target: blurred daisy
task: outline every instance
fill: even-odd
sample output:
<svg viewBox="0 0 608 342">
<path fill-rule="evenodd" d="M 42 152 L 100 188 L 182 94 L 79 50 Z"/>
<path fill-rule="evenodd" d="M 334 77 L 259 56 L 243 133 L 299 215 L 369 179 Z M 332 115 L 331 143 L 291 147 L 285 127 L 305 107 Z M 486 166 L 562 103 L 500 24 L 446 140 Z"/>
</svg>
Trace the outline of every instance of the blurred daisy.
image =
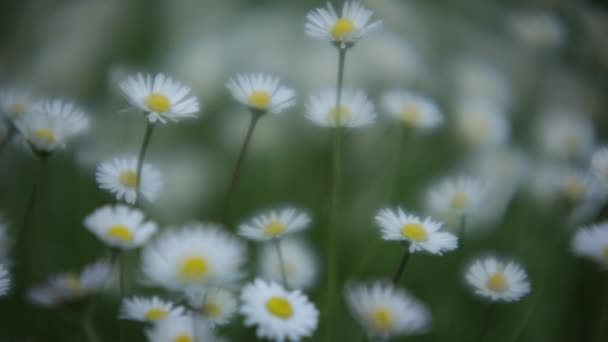
<svg viewBox="0 0 608 342">
<path fill-rule="evenodd" d="M 239 74 L 234 78 L 230 79 L 226 85 L 235 99 L 249 107 L 254 113 L 262 114 L 269 112 L 273 114 L 278 114 L 282 112 L 286 109 L 295 105 L 295 92 L 291 89 L 281 85 L 278 78 L 268 75 L 252 73 L 250 74 Z"/>
<path fill-rule="evenodd" d="M 119 316 L 122 319 L 153 323 L 168 317 L 177 317 L 185 315 L 185 311 L 183 307 L 178 306 L 173 303 L 166 301 L 164 301 L 157 297 L 148 298 L 140 297 L 131 297 L 133 298 L 123 299 Z"/>
<path fill-rule="evenodd" d="M 459 105 L 456 111 L 455 122 L 457 132 L 464 141 L 471 146 L 476 147 L 499 146 L 509 141 L 510 129 L 509 121 L 506 116 L 498 106 L 486 101 L 468 100 L 461 105 Z"/>
<path fill-rule="evenodd" d="M 9 273 L 5 266 L 6 265 L 0 264 L 0 298 L 8 293 L 10 289 L 11 281 Z"/>
<path fill-rule="evenodd" d="M 443 122 L 443 116 L 437 105 L 428 98 L 407 92 L 401 91 L 392 91 L 384 94 L 382 102 L 384 109 L 390 116 L 399 120 L 405 125 L 412 128 L 423 130 L 428 130 L 436 127 Z"/>
<path fill-rule="evenodd" d="M 530 292 L 530 285 L 527 274 L 521 266 L 513 261 L 507 262 L 500 261 L 493 257 L 486 257 L 475 261 L 470 265 L 466 274 L 466 279 L 469 284 L 477 295 L 488 298 L 494 302 L 498 301 L 513 302 L 518 300 Z"/>
<path fill-rule="evenodd" d="M 88 120 L 84 113 L 73 104 L 59 99 L 45 100 L 37 103 L 32 107 L 31 111 L 23 115 L 21 119 L 16 122 L 18 129 L 25 138 L 36 153 L 41 154 L 47 154 L 60 147 L 64 147 L 69 139 L 87 129 L 88 127 Z"/>
<path fill-rule="evenodd" d="M 32 103 L 32 99 L 29 93 L 23 89 L 11 88 L 0 91 L 0 111 L 9 118 L 14 120 L 22 116 L 22 115 L 30 110 Z"/>
<path fill-rule="evenodd" d="M 592 123 L 587 116 L 581 114 L 575 111 L 572 112 L 561 109 L 545 112 L 537 123 L 537 130 L 536 134 L 541 152 L 547 157 L 554 160 L 563 161 L 579 161 L 588 157 L 592 150 L 595 138 L 595 132 Z"/>
<path fill-rule="evenodd" d="M 112 247 L 123 249 L 131 249 L 139 247 L 146 243 L 157 230 L 156 224 L 150 221 L 144 222 L 144 214 L 140 210 L 131 208 L 124 205 L 119 205 L 113 206 L 107 205 L 96 210 L 85 219 L 84 224 L 87 229 L 97 236 L 97 238 Z"/>
<path fill-rule="evenodd" d="M 214 288 L 204 288 L 194 289 L 186 293 L 189 306 L 198 309 L 199 313 L 213 326 L 218 325 L 223 325 L 228 324 L 237 311 L 238 307 L 238 303 L 234 294 L 229 290 L 222 288 L 212 287 Z"/>
<path fill-rule="evenodd" d="M 603 147 L 598 149 L 592 154 L 590 167 L 592 176 L 605 188 L 608 188 L 608 147 Z"/>
<path fill-rule="evenodd" d="M 135 203 L 137 195 L 136 188 L 138 175 L 137 174 L 137 157 L 131 157 L 129 158 L 113 158 L 112 160 L 101 163 L 98 167 L 96 173 L 96 179 L 100 188 L 108 191 L 115 195 L 116 199 L 120 200 L 124 198 L 125 202 L 131 204 Z M 142 167 L 142 178 L 140 182 L 140 191 L 144 198 L 150 201 L 154 201 L 158 196 L 163 186 L 162 175 L 160 171 L 150 164 L 144 163 Z"/>
<path fill-rule="evenodd" d="M 179 82 L 161 73 L 153 75 L 149 74 L 143 75 L 139 73 L 135 76 L 130 76 L 119 84 L 120 87 L 127 99 L 134 107 L 145 112 L 148 120 L 153 123 L 159 121 L 165 124 L 168 120 L 175 122 L 185 118 L 196 117 L 200 109 L 199 101 L 195 96 L 191 94 L 191 89 Z"/>
<path fill-rule="evenodd" d="M 591 182 L 591 178 L 587 173 L 568 167 L 563 167 L 558 169 L 555 177 L 558 194 L 570 204 L 576 204 L 582 202 L 590 193 L 592 184 Z"/>
<path fill-rule="evenodd" d="M 457 248 L 457 238 L 451 233 L 440 231 L 442 224 L 429 218 L 423 219 L 414 215 L 406 214 L 400 207 L 394 210 L 388 209 L 383 209 L 379 211 L 375 218 L 376 224 L 380 227 L 384 239 L 388 240 L 409 241 L 409 252 L 425 251 L 434 254 L 442 255 L 444 252 L 453 250 Z"/>
<path fill-rule="evenodd" d="M 316 329 L 318 321 L 318 310 L 300 290 L 288 291 L 276 283 L 269 283 L 257 278 L 255 281 L 244 286 L 241 293 L 242 304 L 240 311 L 245 318 L 245 326 L 257 326 L 257 337 L 281 342 L 287 339 L 291 341 L 298 341 L 305 337 L 311 337 Z"/>
<path fill-rule="evenodd" d="M 292 233 L 298 232 L 308 227 L 311 218 L 306 213 L 294 208 L 284 208 L 286 209 L 271 210 L 260 214 L 254 217 L 247 222 L 239 225 L 239 235 L 252 240 L 265 241 L 275 238 L 279 238 Z"/>
<path fill-rule="evenodd" d="M 566 35 L 566 29 L 564 25 L 559 19 L 559 17 L 547 12 L 525 12 L 512 14 L 508 19 L 509 27 L 515 37 L 524 43 L 537 48 L 551 48 L 559 46 L 565 41 Z"/>
<path fill-rule="evenodd" d="M 288 288 L 306 289 L 313 286 L 317 280 L 318 270 L 318 264 L 316 256 L 308 245 L 298 240 L 292 239 L 286 239 L 281 241 L 281 248 Z M 275 249 L 272 245 L 264 245 L 260 253 L 258 260 L 258 274 L 269 281 L 282 282 L 281 268 L 281 264 Z"/>
<path fill-rule="evenodd" d="M 350 47 L 359 40 L 362 36 L 381 25 L 380 21 L 369 22 L 374 12 L 364 7 L 359 1 L 349 1 L 344 3 L 340 17 L 336 12 L 332 4 L 328 2 L 326 8 L 317 8 L 309 12 L 306 16 L 305 33 L 312 37 L 330 41 L 340 48 L 346 48 Z"/>
<path fill-rule="evenodd" d="M 449 222 L 453 222 L 455 216 L 456 218 L 475 213 L 478 211 L 483 203 L 486 193 L 486 189 L 483 183 L 476 179 L 469 177 L 459 177 L 445 180 L 435 186 L 428 192 L 427 199 L 427 205 L 431 212 L 438 217 L 446 218 Z"/>
<path fill-rule="evenodd" d="M 336 109 L 336 97 L 337 93 L 335 89 L 326 89 L 315 95 L 311 96 L 306 106 L 306 118 L 318 125 L 324 127 L 347 127 L 351 128 L 369 125 L 375 122 L 376 115 L 373 103 L 368 99 L 366 94 L 362 91 L 344 90 L 342 95 L 340 109 Z"/>
<path fill-rule="evenodd" d="M 175 317 L 170 317 L 159 321 L 150 329 L 146 330 L 146 335 L 149 342 L 188 342 L 213 341 L 206 336 L 202 336 L 199 332 L 202 330 L 197 329 L 195 335 L 195 330 L 196 322 L 191 317 L 183 316 L 179 316 Z"/>
<path fill-rule="evenodd" d="M 159 285 L 171 290 L 186 290 L 190 288 L 210 285 L 231 286 L 242 277 L 241 268 L 246 261 L 245 248 L 243 243 L 214 225 L 191 224 L 179 229 L 169 229 L 153 242 L 145 247 L 142 254 L 142 268 L 144 276 L 154 285 Z"/>
<path fill-rule="evenodd" d="M 579 228 L 575 234 L 572 242 L 572 246 L 574 253 L 580 256 L 588 258 L 598 263 L 604 267 L 608 267 L 608 223 L 604 222 L 603 223 L 591 225 L 586 227 Z"/>
<path fill-rule="evenodd" d="M 469 102 L 478 102 L 487 103 L 503 110 L 509 107 L 512 97 L 510 84 L 504 73 L 494 65 L 474 58 L 464 58 L 452 64 L 450 70 L 452 81 L 452 87 L 451 91 L 454 95 L 458 106 L 465 105 Z"/>
<path fill-rule="evenodd" d="M 431 319 L 429 310 L 425 305 L 411 296 L 404 290 L 395 287 L 391 284 L 386 282 L 377 282 L 368 285 L 360 284 L 352 284 L 347 286 L 345 294 L 349 310 L 355 319 L 362 325 L 368 336 L 382 339 L 425 332 L 430 324 Z"/>
</svg>

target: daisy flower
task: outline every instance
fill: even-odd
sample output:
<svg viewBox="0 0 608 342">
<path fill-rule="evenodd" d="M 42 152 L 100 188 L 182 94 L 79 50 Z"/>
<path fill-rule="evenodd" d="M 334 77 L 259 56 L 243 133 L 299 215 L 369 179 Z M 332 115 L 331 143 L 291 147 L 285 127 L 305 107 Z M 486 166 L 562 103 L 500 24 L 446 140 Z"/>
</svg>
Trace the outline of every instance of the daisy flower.
<svg viewBox="0 0 608 342">
<path fill-rule="evenodd" d="M 423 130 L 430 130 L 442 124 L 443 120 L 443 116 L 438 106 L 428 98 L 404 91 L 390 91 L 383 96 L 382 103 L 385 111 L 392 117 L 399 120 L 405 125 L 412 128 Z"/>
<path fill-rule="evenodd" d="M 567 32 L 565 25 L 560 20 L 558 16 L 552 15 L 550 12 L 532 11 L 511 14 L 508 18 L 509 28 L 515 37 L 524 43 L 537 48 L 552 48 L 560 46 L 566 40 Z"/>
<path fill-rule="evenodd" d="M 200 313 L 206 320 L 212 326 L 228 324 L 237 311 L 238 307 L 238 303 L 234 294 L 229 290 L 222 288 L 212 287 L 214 288 L 200 288 L 189 291 L 186 294 L 189 306 L 198 309 Z"/>
<path fill-rule="evenodd" d="M 124 205 L 119 205 L 113 206 L 107 205 L 96 210 L 85 219 L 84 224 L 87 229 L 97 236 L 97 238 L 112 247 L 123 249 L 131 249 L 139 247 L 146 243 L 157 230 L 156 224 L 149 221 L 144 223 L 144 214 L 140 210 L 131 208 Z"/>
<path fill-rule="evenodd" d="M 457 248 L 457 237 L 450 233 L 440 231 L 442 224 L 429 218 L 423 219 L 414 215 L 406 214 L 400 207 L 395 210 L 387 209 L 383 209 L 379 211 L 375 218 L 376 223 L 381 229 L 384 240 L 392 240 L 405 241 L 409 242 L 409 249 L 411 253 L 419 251 L 425 251 L 434 254 L 442 255 L 444 252 L 453 250 Z"/>
<path fill-rule="evenodd" d="M 286 235 L 298 232 L 308 227 L 311 218 L 306 213 L 294 208 L 286 208 L 284 209 L 272 210 L 258 214 L 247 222 L 239 225 L 239 235 L 252 240 L 265 241 L 275 238 L 280 238 Z"/>
<path fill-rule="evenodd" d="M 60 147 L 64 147 L 69 139 L 87 129 L 88 127 L 88 120 L 84 113 L 72 103 L 64 101 L 58 99 L 41 101 L 32 106 L 31 111 L 24 114 L 16 123 L 17 127 L 33 149 L 39 154 L 47 154 Z"/>
<path fill-rule="evenodd" d="M 151 328 L 145 331 L 148 341 L 153 342 L 194 342 L 213 341 L 217 340 L 213 336 L 211 330 L 202 322 L 186 316 L 179 316 L 175 317 L 170 317 L 160 320 Z"/>
<path fill-rule="evenodd" d="M 344 90 L 342 96 L 339 110 L 336 109 L 336 97 L 337 93 L 335 89 L 326 89 L 315 95 L 311 96 L 306 106 L 306 118 L 318 125 L 324 127 L 347 127 L 351 128 L 369 125 L 375 122 L 376 115 L 373 103 L 368 99 L 366 94 L 362 91 Z"/>
<path fill-rule="evenodd" d="M 242 277 L 241 268 L 246 260 L 245 247 L 243 243 L 214 225 L 191 224 L 179 229 L 168 229 L 154 241 L 145 247 L 142 254 L 142 269 L 144 275 L 150 283 L 164 287 L 170 290 L 186 290 L 190 288 L 210 285 L 231 286 Z"/>
<path fill-rule="evenodd" d="M 576 110 L 554 109 L 546 112 L 542 115 L 537 123 L 536 134 L 541 152 L 547 157 L 553 160 L 562 161 L 579 161 L 587 158 L 592 151 L 595 138 L 595 131 L 591 120 L 586 116 Z"/>
<path fill-rule="evenodd" d="M 381 25 L 381 21 L 369 21 L 374 13 L 365 7 L 358 1 L 349 1 L 344 3 L 340 17 L 337 13 L 331 3 L 327 2 L 327 8 L 317 8 L 310 11 L 306 16 L 305 33 L 312 37 L 330 41 L 341 49 L 348 48 L 355 44 L 362 36 Z"/>
<path fill-rule="evenodd" d="M 457 107 L 455 121 L 456 129 L 461 138 L 469 145 L 475 147 L 500 146 L 508 142 L 510 135 L 510 125 L 507 117 L 503 111 L 497 104 L 485 101 L 474 100 L 468 99 Z"/>
<path fill-rule="evenodd" d="M 591 177 L 585 172 L 569 167 L 564 167 L 557 170 L 555 179 L 558 192 L 559 195 L 570 203 L 575 204 L 579 203 L 590 194 L 592 183 Z"/>
<path fill-rule="evenodd" d="M 275 77 L 258 73 L 252 73 L 250 74 L 237 74 L 234 78 L 230 79 L 226 86 L 236 100 L 249 107 L 252 112 L 259 114 L 263 114 L 267 112 L 274 114 L 278 114 L 282 112 L 286 109 L 295 105 L 295 91 L 280 84 L 280 80 Z"/>
<path fill-rule="evenodd" d="M 466 279 L 472 289 L 477 295 L 488 298 L 494 302 L 500 301 L 511 302 L 517 301 L 530 292 L 530 284 L 525 270 L 517 263 L 512 261 L 506 262 L 501 261 L 493 257 L 486 257 L 475 261 L 469 266 L 466 275 Z"/>
<path fill-rule="evenodd" d="M 608 147 L 603 147 L 598 149 L 592 154 L 590 167 L 592 176 L 605 188 L 608 188 Z"/>
<path fill-rule="evenodd" d="M 572 246 L 574 253 L 580 256 L 588 258 L 598 263 L 604 267 L 608 267 L 608 223 L 604 222 L 603 223 L 591 225 L 586 227 L 583 227 L 577 230 L 572 241 Z"/>
<path fill-rule="evenodd" d="M 32 104 L 32 99 L 29 93 L 22 89 L 11 88 L 0 91 L 0 111 L 10 119 L 17 119 L 23 114 L 29 111 Z"/>
<path fill-rule="evenodd" d="M 293 239 L 285 239 L 281 241 L 281 249 L 288 288 L 293 288 L 306 289 L 311 287 L 315 284 L 318 274 L 318 261 L 315 255 L 309 246 L 301 241 Z M 263 246 L 258 259 L 258 274 L 269 281 L 282 282 L 281 268 L 281 264 L 275 248 L 268 244 Z"/>
<path fill-rule="evenodd" d="M 168 317 L 174 317 L 183 316 L 185 312 L 184 308 L 176 305 L 170 302 L 164 301 L 157 297 L 148 298 L 140 297 L 134 297 L 127 299 L 123 299 L 119 316 L 122 319 L 153 323 Z"/>
<path fill-rule="evenodd" d="M 96 172 L 96 179 L 99 187 L 114 194 L 117 200 L 124 199 L 127 203 L 131 204 L 135 203 L 137 196 L 136 188 L 137 182 L 137 157 L 131 157 L 127 158 L 114 158 L 99 165 Z M 140 191 L 144 198 L 150 201 L 154 201 L 158 196 L 163 186 L 162 175 L 158 169 L 150 164 L 144 163 L 142 167 L 142 178 L 140 182 Z"/>
<path fill-rule="evenodd" d="M 447 179 L 433 187 L 428 193 L 427 198 L 427 205 L 431 211 L 439 217 L 447 218 L 449 222 L 453 222 L 454 217 L 460 217 L 476 213 L 480 208 L 483 203 L 486 193 L 486 189 L 483 183 L 474 178 L 468 177 L 460 177 L 453 179 Z"/>
<path fill-rule="evenodd" d="M 425 332 L 430 324 L 431 319 L 429 310 L 424 304 L 411 296 L 404 290 L 394 287 L 391 283 L 379 281 L 372 284 L 351 284 L 347 286 L 345 294 L 349 310 L 355 319 L 362 325 L 368 336 L 386 339 L 397 336 L 408 335 Z"/>
<path fill-rule="evenodd" d="M 176 122 L 182 119 L 187 118 L 196 117 L 200 109 L 199 101 L 195 96 L 191 94 L 192 90 L 188 87 L 162 73 L 158 73 L 154 75 L 148 74 L 144 75 L 139 73 L 135 76 L 130 76 L 119 84 L 120 87 L 127 99 L 134 107 L 145 112 L 148 120 L 152 123 L 159 121 L 165 124 L 168 120 Z"/>
<path fill-rule="evenodd" d="M 11 281 L 10 276 L 7 269 L 6 269 L 5 265 L 1 264 L 0 265 L 0 297 L 1 297 L 7 294 L 10 288 Z"/>
<path fill-rule="evenodd" d="M 256 337 L 281 342 L 286 340 L 293 341 L 299 341 L 303 338 L 312 336 L 317 327 L 319 313 L 317 309 L 300 290 L 288 291 L 276 283 L 269 283 L 257 278 L 255 281 L 244 286 L 241 293 L 242 304 L 240 311 L 245 318 L 245 326 L 257 326 Z"/>
</svg>

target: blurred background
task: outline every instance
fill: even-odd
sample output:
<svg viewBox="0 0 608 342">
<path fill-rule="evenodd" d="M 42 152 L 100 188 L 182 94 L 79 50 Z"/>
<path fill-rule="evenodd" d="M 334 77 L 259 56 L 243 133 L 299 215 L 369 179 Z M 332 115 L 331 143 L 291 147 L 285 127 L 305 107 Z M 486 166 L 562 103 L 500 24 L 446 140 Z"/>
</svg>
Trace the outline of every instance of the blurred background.
<svg viewBox="0 0 608 342">
<path fill-rule="evenodd" d="M 492 183 L 492 198 L 475 221 L 466 242 L 465 259 L 487 253 L 517 259 L 527 268 L 533 291 L 519 303 L 498 306 L 486 341 L 514 341 L 513 335 L 522 330 L 519 341 L 608 341 L 608 322 L 600 323 L 602 307 L 608 300 L 608 275 L 594 263 L 572 256 L 568 239 L 556 238 L 581 225 L 603 220 L 602 200 L 565 190 L 571 182 L 590 187 L 584 180 L 592 150 L 604 143 L 607 130 L 608 15 L 605 1 L 485 1 L 363 0 L 384 26 L 361 40 L 347 56 L 345 86 L 365 90 L 376 104 L 380 119 L 375 125 L 348 132 L 344 145 L 340 219 L 339 280 L 389 278 L 401 254 L 400 245 L 382 241 L 372 218 L 379 208 L 395 204 L 424 214 L 426 189 L 445 177 L 467 173 Z M 323 260 L 330 168 L 330 132 L 304 119 L 304 106 L 309 94 L 335 85 L 337 53 L 332 46 L 307 37 L 303 30 L 307 10 L 324 5 L 324 1 L 228 0 L 7 0 L 0 11 L 0 86 L 26 88 L 41 96 L 54 96 L 74 100 L 90 113 L 91 131 L 51 158 L 37 207 L 32 242 L 31 286 L 60 271 L 77 270 L 108 252 L 81 224 L 85 216 L 114 198 L 97 188 L 94 175 L 97 164 L 114 156 L 136 154 L 145 130 L 142 117 L 124 109 L 128 107 L 116 84 L 134 72 L 164 72 L 192 87 L 204 106 L 199 118 L 160 126 L 153 135 L 147 159 L 162 169 L 166 181 L 160 198 L 143 209 L 162 226 L 212 220 L 219 215 L 226 186 L 249 120 L 248 111 L 231 98 L 224 84 L 238 72 L 260 71 L 275 74 L 297 91 L 298 105 L 283 115 L 264 118 L 256 130 L 229 220 L 237 224 L 262 209 L 288 203 L 307 209 L 313 216 L 313 226 L 305 235 Z M 462 265 L 450 254 L 440 257 L 416 253 L 406 271 L 403 285 L 431 308 L 434 326 L 430 333 L 403 339 L 409 341 L 475 341 L 480 331 L 487 304 L 468 294 L 461 281 Z M 78 305 L 54 310 L 36 307 L 15 296 L 0 300 L 0 341 L 79 341 Z M 34 158 L 21 144 L 13 143 L 0 152 L 0 212 L 11 233 L 20 226 L 37 167 Z M 399 124 L 385 115 L 379 101 L 384 91 L 404 88 L 433 98 L 444 112 L 445 124 L 433 132 L 410 135 L 397 147 Z M 110 295 L 97 307 L 94 323 L 104 341 L 115 341 L 118 335 L 115 317 L 119 297 Z M 343 306 L 337 321 L 341 341 L 360 340 L 361 332 Z M 240 317 L 220 332 L 232 341 L 254 341 L 254 329 L 243 328 Z M 144 340 L 142 326 L 128 322 L 126 330 L 130 341 Z M 139 276 L 137 252 L 129 256 L 132 282 Z M 450 299 L 458 292 L 456 321 L 451 325 Z M 324 280 L 308 292 L 318 305 Z M 134 287 L 132 293 L 158 293 L 144 287 Z M 568 209 L 555 209 L 565 196 Z M 249 244 L 252 258 L 257 256 L 255 245 Z"/>
</svg>

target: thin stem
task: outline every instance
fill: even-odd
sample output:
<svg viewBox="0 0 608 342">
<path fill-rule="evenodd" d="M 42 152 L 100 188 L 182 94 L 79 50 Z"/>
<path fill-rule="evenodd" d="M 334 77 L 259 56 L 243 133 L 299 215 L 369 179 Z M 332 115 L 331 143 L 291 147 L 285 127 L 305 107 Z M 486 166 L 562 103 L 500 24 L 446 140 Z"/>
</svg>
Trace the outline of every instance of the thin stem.
<svg viewBox="0 0 608 342">
<path fill-rule="evenodd" d="M 397 269 L 392 279 L 393 284 L 397 285 L 405 269 L 411 254 L 410 251 L 410 244 L 407 240 L 403 245 L 404 250 L 399 264 Z"/>
<path fill-rule="evenodd" d="M 93 322 L 93 314 L 95 309 L 96 303 L 96 298 L 93 298 L 87 306 L 85 313 L 83 317 L 83 330 L 87 341 L 92 342 L 97 342 L 101 340 L 98 335 Z"/>
<path fill-rule="evenodd" d="M 458 236 L 458 252 L 459 252 L 456 256 L 455 264 L 455 269 L 459 271 L 459 267 L 462 260 L 465 252 L 464 248 L 465 244 L 464 244 L 466 232 L 466 215 L 462 214 L 459 221 Z M 451 334 L 453 328 L 456 315 L 456 302 L 458 298 L 455 292 L 451 295 L 449 307 L 450 317 L 448 323 L 448 330 Z M 457 288 L 456 291 L 460 291 Z"/>
<path fill-rule="evenodd" d="M 234 168 L 229 186 L 225 196 L 225 200 L 221 218 L 220 222 L 227 224 L 227 221 L 229 213 L 232 198 L 237 185 L 240 174 L 245 156 L 248 150 L 253 133 L 257 123 L 262 114 L 252 112 L 251 118 L 246 135 L 240 150 L 239 155 Z"/>
<path fill-rule="evenodd" d="M 343 80 L 345 64 L 347 48 L 339 48 L 338 69 L 337 82 L 337 86 L 336 91 L 337 89 L 336 102 L 336 110 L 339 114 L 340 111 L 342 94 L 343 84 Z"/>
<path fill-rule="evenodd" d="M 126 294 L 126 255 L 123 253 L 119 252 L 118 258 L 119 268 L 119 285 L 120 297 L 123 298 Z"/>
<path fill-rule="evenodd" d="M 286 272 L 286 269 L 280 245 L 280 239 L 276 238 L 272 242 L 275 247 L 275 251 L 276 250 L 279 263 L 282 282 L 284 287 L 287 289 L 288 287 Z"/>
<path fill-rule="evenodd" d="M 478 340 L 479 342 L 483 342 L 486 336 L 488 331 L 489 331 L 490 321 L 496 306 L 496 305 L 497 304 L 493 303 L 488 306 L 487 311 L 485 315 L 485 322 L 482 328 L 479 339 Z"/>
<path fill-rule="evenodd" d="M 145 156 L 149 143 L 155 124 L 147 120 L 146 127 L 143 140 L 138 157 L 137 163 L 136 192 L 136 196 L 134 206 L 138 206 L 140 202 L 141 193 L 140 191 L 140 187 L 142 175 L 143 164 Z"/>
</svg>

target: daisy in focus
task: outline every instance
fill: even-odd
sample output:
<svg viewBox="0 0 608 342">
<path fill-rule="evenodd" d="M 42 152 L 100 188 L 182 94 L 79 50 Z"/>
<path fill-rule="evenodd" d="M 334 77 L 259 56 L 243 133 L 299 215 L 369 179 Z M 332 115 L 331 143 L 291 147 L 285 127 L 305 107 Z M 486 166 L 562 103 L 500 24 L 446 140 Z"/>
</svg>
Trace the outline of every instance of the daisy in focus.
<svg viewBox="0 0 608 342">
<path fill-rule="evenodd" d="M 258 338 L 281 342 L 286 340 L 299 341 L 303 338 L 312 336 L 317 327 L 319 313 L 316 307 L 311 303 L 307 297 L 298 290 L 288 291 L 276 283 L 269 283 L 257 278 L 255 281 L 244 286 L 241 293 L 242 305 L 239 312 L 245 317 L 244 325 L 249 326 L 257 326 L 256 334 Z"/>
<path fill-rule="evenodd" d="M 425 332 L 429 327 L 431 319 L 429 310 L 424 304 L 411 296 L 404 290 L 395 287 L 391 284 L 386 282 L 377 282 L 368 285 L 362 284 L 352 284 L 347 286 L 345 294 L 349 310 L 355 319 L 362 325 L 368 336 L 382 339 Z"/>
<path fill-rule="evenodd" d="M 572 248 L 575 254 L 587 258 L 596 262 L 604 267 L 608 267 L 608 223 L 605 222 L 592 225 L 578 229 L 573 238 L 572 243 Z"/>
<path fill-rule="evenodd" d="M 454 224 L 459 218 L 476 213 L 480 208 L 485 198 L 487 190 L 484 184 L 478 180 L 470 177 L 458 177 L 460 178 L 449 179 L 445 180 L 431 188 L 427 195 L 427 205 L 432 213 L 449 223 Z"/>
<path fill-rule="evenodd" d="M 5 90 L 0 91 L 0 112 L 5 115 L 11 120 L 15 120 L 21 117 L 25 113 L 29 111 L 32 105 L 32 98 L 30 94 L 26 91 L 21 89 L 14 88 L 4 89 Z"/>
<path fill-rule="evenodd" d="M 374 106 L 363 91 L 344 90 L 342 96 L 340 110 L 336 108 L 336 100 L 337 93 L 335 89 L 326 89 L 315 95 L 311 96 L 306 106 L 306 118 L 318 125 L 324 127 L 346 127 L 351 128 L 365 126 L 374 123 L 377 117 Z"/>
<path fill-rule="evenodd" d="M 6 265 L 0 264 L 0 298 L 8 293 L 10 289 L 11 281 L 9 273 L 5 266 Z"/>
<path fill-rule="evenodd" d="M 405 125 L 412 128 L 425 131 L 435 128 L 443 123 L 443 116 L 438 106 L 432 101 L 426 97 L 403 91 L 392 91 L 387 93 L 383 96 L 382 103 L 385 111 L 392 117 L 400 121 Z"/>
<path fill-rule="evenodd" d="M 145 222 L 143 212 L 124 205 L 119 205 L 113 206 L 107 205 L 96 210 L 85 219 L 84 224 L 87 229 L 97 236 L 97 238 L 112 247 L 123 249 L 131 249 L 139 247 L 146 243 L 157 230 L 156 224 L 149 221 Z"/>
<path fill-rule="evenodd" d="M 450 233 L 440 231 L 442 224 L 429 218 L 423 219 L 414 215 L 406 214 L 400 207 L 394 210 L 388 209 L 383 209 L 379 211 L 375 218 L 376 223 L 381 229 L 383 239 L 387 240 L 408 241 L 410 252 L 425 251 L 432 254 L 442 255 L 445 252 L 453 250 L 457 248 L 457 237 Z"/>
<path fill-rule="evenodd" d="M 230 291 L 223 288 L 214 287 L 212 288 L 199 288 L 191 290 L 186 293 L 188 303 L 191 308 L 196 308 L 210 326 L 214 326 L 227 325 L 236 313 L 238 309 L 238 303 L 234 294 Z"/>
<path fill-rule="evenodd" d="M 296 102 L 295 97 L 295 91 L 280 84 L 280 80 L 275 77 L 258 73 L 252 73 L 250 74 L 237 74 L 234 78 L 230 79 L 226 86 L 236 100 L 247 106 L 253 113 L 262 115 L 267 112 L 274 114 L 278 114 L 290 107 L 294 106 Z"/>
<path fill-rule="evenodd" d="M 281 241 L 282 256 L 285 267 L 285 273 L 288 287 L 291 288 L 305 289 L 310 288 L 315 284 L 318 276 L 318 260 L 309 245 L 295 239 L 286 239 Z M 264 245 L 261 250 L 258 260 L 258 274 L 265 279 L 271 281 L 282 282 L 281 265 L 278 255 L 272 245 Z"/>
<path fill-rule="evenodd" d="M 381 21 L 371 21 L 373 12 L 365 7 L 358 1 L 348 1 L 344 3 L 341 14 L 339 16 L 331 3 L 327 2 L 327 8 L 317 8 L 309 12 L 306 16 L 305 33 L 312 37 L 324 40 L 328 40 L 341 49 L 349 48 L 355 44 L 362 36 L 381 25 Z"/>
<path fill-rule="evenodd" d="M 252 240 L 261 241 L 267 241 L 274 238 L 279 238 L 302 230 L 308 227 L 310 223 L 310 217 L 304 212 L 298 209 L 292 208 L 283 208 L 285 209 L 272 210 L 258 214 L 248 221 L 239 226 L 239 235 Z"/>
<path fill-rule="evenodd" d="M 518 301 L 530 292 L 530 283 L 527 275 L 524 269 L 517 263 L 512 261 L 506 262 L 501 261 L 493 257 L 487 257 L 476 260 L 469 266 L 465 277 L 475 294 L 489 299 L 493 302 L 501 301 L 510 302 Z"/>
<path fill-rule="evenodd" d="M 152 123 L 159 121 L 163 123 L 170 121 L 176 122 L 182 119 L 196 117 L 200 109 L 199 100 L 192 94 L 192 90 L 187 86 L 161 73 L 144 75 L 139 73 L 135 76 L 130 76 L 119 84 L 120 87 L 127 99 L 134 107 L 146 113 L 147 120 Z"/>
<path fill-rule="evenodd" d="M 212 285 L 225 286 L 232 286 L 242 277 L 241 269 L 246 260 L 245 246 L 243 243 L 214 225 L 190 224 L 178 229 L 168 229 L 154 241 L 143 249 L 142 256 L 142 270 L 144 275 L 152 285 L 158 285 L 170 290 L 186 290 L 193 288 Z"/>
<path fill-rule="evenodd" d="M 131 297 L 133 298 L 123 299 L 119 316 L 122 319 L 154 323 L 169 317 L 177 317 L 185 315 L 185 311 L 183 307 L 178 306 L 173 303 L 166 301 L 164 301 L 157 297 L 148 298 L 140 297 Z"/>
<path fill-rule="evenodd" d="M 135 203 L 137 196 L 136 188 L 138 179 L 137 170 L 137 157 L 131 157 L 129 158 L 114 158 L 99 165 L 96 172 L 96 179 L 99 187 L 114 194 L 117 200 L 124 199 L 127 203 L 131 204 Z M 154 201 L 158 196 L 163 186 L 162 175 L 157 168 L 150 164 L 144 163 L 142 167 L 142 176 L 140 182 L 140 191 L 143 197 L 149 201 Z"/>
</svg>

